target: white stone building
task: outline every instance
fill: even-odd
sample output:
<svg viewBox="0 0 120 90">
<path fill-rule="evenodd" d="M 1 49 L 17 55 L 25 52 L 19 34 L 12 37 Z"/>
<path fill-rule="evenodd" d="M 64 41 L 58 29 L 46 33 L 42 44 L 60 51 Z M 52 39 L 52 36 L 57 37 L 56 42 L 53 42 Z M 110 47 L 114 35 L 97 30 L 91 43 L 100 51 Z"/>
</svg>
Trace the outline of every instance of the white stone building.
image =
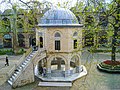
<svg viewBox="0 0 120 90">
<path fill-rule="evenodd" d="M 50 78 L 51 77 L 59 77 L 63 76 L 65 77 L 70 76 L 76 73 L 80 73 L 82 69 L 81 66 L 81 59 L 82 41 L 82 29 L 83 25 L 78 23 L 78 21 L 74 14 L 69 10 L 68 9 L 60 8 L 53 8 L 49 10 L 48 10 L 43 16 L 40 20 L 36 30 L 36 43 L 38 47 L 38 48 L 47 50 L 46 51 L 47 55 L 48 56 L 44 59 L 39 61 L 38 68 L 42 67 L 46 68 L 46 76 Z"/>
</svg>

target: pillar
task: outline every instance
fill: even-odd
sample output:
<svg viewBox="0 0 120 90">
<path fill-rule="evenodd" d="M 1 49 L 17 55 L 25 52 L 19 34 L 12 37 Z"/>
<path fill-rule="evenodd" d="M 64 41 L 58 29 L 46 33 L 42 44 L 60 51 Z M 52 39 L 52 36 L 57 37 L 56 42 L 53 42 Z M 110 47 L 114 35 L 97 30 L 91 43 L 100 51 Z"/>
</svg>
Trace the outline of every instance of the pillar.
<svg viewBox="0 0 120 90">
<path fill-rule="evenodd" d="M 58 59 L 57 62 L 58 66 L 57 64 L 57 69 L 60 70 L 61 70 L 61 59 Z"/>
<path fill-rule="evenodd" d="M 67 77 L 71 75 L 70 70 L 70 60 L 69 58 L 65 64 L 65 77 Z"/>
<path fill-rule="evenodd" d="M 50 61 L 47 59 L 47 66 L 46 66 L 46 76 L 47 78 L 51 78 L 51 62 L 53 60 Z M 53 58 L 52 58 L 53 59 Z"/>
<path fill-rule="evenodd" d="M 76 64 L 75 62 L 76 65 L 76 73 L 80 73 L 82 70 L 80 57 L 79 57 L 75 59 L 78 59 L 74 61 L 76 61 Z M 81 54 L 80 55 L 81 57 Z"/>
</svg>

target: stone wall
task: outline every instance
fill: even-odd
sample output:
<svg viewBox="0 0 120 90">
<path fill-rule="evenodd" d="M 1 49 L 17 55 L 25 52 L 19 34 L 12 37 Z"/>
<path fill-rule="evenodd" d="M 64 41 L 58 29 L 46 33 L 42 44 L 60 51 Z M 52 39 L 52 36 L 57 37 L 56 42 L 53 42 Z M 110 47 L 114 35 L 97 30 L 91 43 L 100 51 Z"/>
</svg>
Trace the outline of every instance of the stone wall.
<svg viewBox="0 0 120 90">
<path fill-rule="evenodd" d="M 37 27 L 36 34 L 36 38 L 37 42 L 36 40 L 38 47 L 39 45 L 39 37 L 40 37 L 38 33 L 38 32 L 42 32 L 43 34 L 43 42 L 45 49 L 46 47 L 47 52 L 57 52 L 55 49 L 55 43 L 54 45 L 55 41 L 55 37 L 54 36 L 56 32 L 59 32 L 61 35 L 60 41 L 61 43 L 61 50 L 58 52 L 72 52 L 74 50 L 73 47 L 73 42 L 74 38 L 73 37 L 73 33 L 77 31 L 79 36 L 78 39 L 79 47 L 83 48 L 82 47 L 82 28 L 78 27 L 46 27 L 42 28 L 44 27 L 39 27 L 38 29 Z"/>
<path fill-rule="evenodd" d="M 17 79 L 14 83 L 13 85 L 13 89 L 14 88 L 25 85 L 29 83 L 35 82 L 34 81 L 34 72 L 33 63 L 32 62 L 29 64 L 28 65 L 25 69 Z"/>
</svg>

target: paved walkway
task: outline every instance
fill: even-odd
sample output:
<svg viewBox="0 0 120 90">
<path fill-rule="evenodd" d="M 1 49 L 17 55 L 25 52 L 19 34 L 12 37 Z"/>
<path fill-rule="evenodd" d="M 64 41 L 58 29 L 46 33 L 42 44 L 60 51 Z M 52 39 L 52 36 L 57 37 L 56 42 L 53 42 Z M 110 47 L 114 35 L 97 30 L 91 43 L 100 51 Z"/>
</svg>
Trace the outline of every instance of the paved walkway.
<svg viewBox="0 0 120 90">
<path fill-rule="evenodd" d="M 22 55 L 16 56 L 8 56 L 9 62 L 9 66 L 5 66 L 6 60 L 5 61 L 6 55 L 1 55 L 0 58 L 0 85 L 1 85 L 5 82 L 7 77 L 8 77 L 8 74 L 13 67 L 18 63 L 21 56 Z"/>
</svg>

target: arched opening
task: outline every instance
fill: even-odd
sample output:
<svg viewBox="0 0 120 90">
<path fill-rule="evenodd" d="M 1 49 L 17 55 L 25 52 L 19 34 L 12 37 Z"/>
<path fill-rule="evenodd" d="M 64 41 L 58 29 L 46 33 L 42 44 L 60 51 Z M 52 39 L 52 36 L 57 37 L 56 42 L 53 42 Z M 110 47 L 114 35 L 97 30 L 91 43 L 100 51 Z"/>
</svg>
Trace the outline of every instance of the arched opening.
<svg viewBox="0 0 120 90">
<path fill-rule="evenodd" d="M 40 44 L 40 48 L 43 48 L 43 37 L 41 37 L 39 38 Z"/>
<path fill-rule="evenodd" d="M 4 28 L 8 30 L 10 30 L 10 20 L 9 19 L 5 17 L 5 18 L 2 19 L 2 23 Z"/>
<path fill-rule="evenodd" d="M 35 64 L 35 71 L 34 72 L 36 76 L 40 75 L 41 76 L 46 76 L 46 64 L 47 62 L 45 58 L 39 61 L 39 62 Z"/>
<path fill-rule="evenodd" d="M 25 39 L 24 41 L 25 38 L 23 34 L 18 34 L 18 42 L 20 47 L 25 47 Z"/>
<path fill-rule="evenodd" d="M 76 49 L 77 49 L 78 45 L 77 38 L 78 34 L 79 33 L 75 32 L 73 34 L 73 40 L 74 38 L 73 43 L 73 48 Z"/>
<path fill-rule="evenodd" d="M 79 57 L 76 55 L 71 58 L 70 67 L 72 68 L 71 73 L 76 73 L 77 71 L 77 67 L 79 67 L 80 61 L 79 62 Z"/>
<path fill-rule="evenodd" d="M 33 38 L 32 41 L 32 46 L 36 46 L 36 38 Z"/>
<path fill-rule="evenodd" d="M 29 41 L 29 46 L 32 46 L 32 36 L 30 34 Z"/>
<path fill-rule="evenodd" d="M 61 49 L 61 45 L 60 40 L 61 36 L 60 33 L 56 32 L 54 36 L 55 38 L 55 50 L 60 50 Z"/>
<path fill-rule="evenodd" d="M 65 73 L 65 62 L 62 58 L 58 57 L 54 57 L 52 61 L 51 62 L 51 76 L 56 77 L 64 77 Z"/>
<path fill-rule="evenodd" d="M 5 34 L 4 37 L 3 42 L 4 48 L 12 48 L 12 36 L 9 34 Z"/>
</svg>

